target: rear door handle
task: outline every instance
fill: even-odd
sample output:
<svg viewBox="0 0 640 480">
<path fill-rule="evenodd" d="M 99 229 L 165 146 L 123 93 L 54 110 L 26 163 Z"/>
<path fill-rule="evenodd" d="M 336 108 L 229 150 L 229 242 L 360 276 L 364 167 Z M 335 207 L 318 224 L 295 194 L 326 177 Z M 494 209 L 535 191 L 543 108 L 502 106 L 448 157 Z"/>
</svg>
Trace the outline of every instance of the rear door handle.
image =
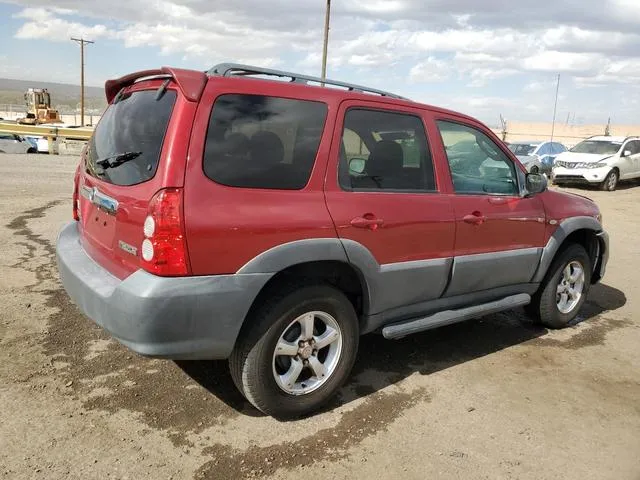
<svg viewBox="0 0 640 480">
<path fill-rule="evenodd" d="M 353 227 L 358 228 L 368 228 L 372 230 L 376 230 L 379 227 L 383 226 L 384 222 L 382 219 L 376 217 L 372 214 L 366 214 L 366 215 L 353 218 L 350 223 Z"/>
<path fill-rule="evenodd" d="M 481 214 L 481 212 L 476 211 L 471 214 L 463 216 L 463 222 L 475 225 L 479 225 L 485 222 L 486 221 L 486 217 L 485 216 Z"/>
</svg>

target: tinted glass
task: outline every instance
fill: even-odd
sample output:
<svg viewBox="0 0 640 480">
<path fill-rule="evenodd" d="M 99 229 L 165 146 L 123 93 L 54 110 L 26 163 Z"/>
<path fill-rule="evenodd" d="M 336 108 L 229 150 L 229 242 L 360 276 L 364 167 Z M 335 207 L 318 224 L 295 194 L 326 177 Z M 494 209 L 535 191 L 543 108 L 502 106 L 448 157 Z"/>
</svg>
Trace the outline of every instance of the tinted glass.
<svg viewBox="0 0 640 480">
<path fill-rule="evenodd" d="M 517 194 L 518 188 L 515 166 L 490 138 L 477 129 L 452 122 L 438 121 L 438 125 L 446 151 L 451 171 L 455 192 L 460 193 L 487 194 Z"/>
<path fill-rule="evenodd" d="M 87 158 L 87 172 L 105 181 L 118 185 L 132 185 L 144 182 L 152 178 L 157 169 L 164 138 L 176 98 L 176 91 L 168 90 L 160 99 L 156 100 L 157 90 L 146 90 L 124 95 L 118 102 L 108 107 L 101 119 L 89 143 Z M 120 165 L 103 169 L 96 163 L 101 160 L 121 154 L 126 152 L 140 152 L 139 156 Z"/>
<path fill-rule="evenodd" d="M 430 191 L 435 191 L 433 165 L 422 120 L 412 115 L 364 109 L 351 109 L 346 113 L 342 143 L 342 152 L 340 162 L 340 185 L 347 190 Z"/>
<path fill-rule="evenodd" d="M 526 156 L 532 154 L 536 148 L 536 144 L 525 144 L 511 143 L 508 147 L 514 154 L 522 156 Z"/>
<path fill-rule="evenodd" d="M 622 144 L 618 142 L 585 140 L 579 143 L 569 151 L 576 153 L 580 153 L 604 155 L 607 154 L 612 155 L 616 153 L 620 150 Z"/>
<path fill-rule="evenodd" d="M 539 149 L 537 153 L 539 156 L 548 155 L 552 153 L 550 143 L 544 143 Z"/>
<path fill-rule="evenodd" d="M 553 142 L 555 143 L 551 144 L 553 145 L 553 149 L 554 153 L 561 153 L 567 150 L 566 149 L 562 144 Z"/>
<path fill-rule="evenodd" d="M 628 142 L 624 150 L 628 150 L 632 152 L 630 153 L 633 155 L 640 153 L 640 141 L 632 141 Z"/>
<path fill-rule="evenodd" d="M 221 184 L 234 187 L 290 190 L 301 189 L 308 183 L 318 150 L 327 113 L 327 106 L 323 103 L 255 95 L 233 95 L 221 95 L 215 102 L 210 119 L 204 156 L 204 172 L 211 179 Z"/>
</svg>

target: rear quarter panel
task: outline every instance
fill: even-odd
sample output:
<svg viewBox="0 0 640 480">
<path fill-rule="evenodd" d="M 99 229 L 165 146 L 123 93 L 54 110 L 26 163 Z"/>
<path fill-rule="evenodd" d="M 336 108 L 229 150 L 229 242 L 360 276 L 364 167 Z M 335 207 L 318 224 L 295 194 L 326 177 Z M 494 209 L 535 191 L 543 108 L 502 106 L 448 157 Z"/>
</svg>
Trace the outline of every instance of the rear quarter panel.
<svg viewBox="0 0 640 480">
<path fill-rule="evenodd" d="M 316 93 L 311 96 L 295 85 L 273 82 L 242 81 L 218 77 L 209 79 L 197 111 L 189 149 L 184 190 L 184 204 L 186 235 L 193 275 L 227 274 L 234 273 L 256 256 L 278 245 L 311 238 L 337 238 L 336 231 L 326 206 L 323 187 L 331 141 L 332 126 L 335 120 L 336 102 L 332 98 L 322 99 Z M 209 120 L 213 105 L 218 96 L 229 93 L 259 94 L 283 97 L 325 101 L 328 106 L 327 118 L 315 163 L 308 184 L 301 190 L 276 190 L 229 187 L 216 183 L 205 175 L 203 169 L 203 157 Z"/>
</svg>

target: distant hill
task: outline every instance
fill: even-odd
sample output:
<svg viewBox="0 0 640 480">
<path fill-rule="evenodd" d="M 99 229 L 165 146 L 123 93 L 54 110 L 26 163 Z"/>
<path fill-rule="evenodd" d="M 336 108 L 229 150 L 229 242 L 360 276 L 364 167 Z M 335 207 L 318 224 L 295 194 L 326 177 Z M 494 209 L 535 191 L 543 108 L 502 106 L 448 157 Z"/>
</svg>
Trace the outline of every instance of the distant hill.
<svg viewBox="0 0 640 480">
<path fill-rule="evenodd" d="M 76 85 L 46 82 L 6 79 L 0 78 L 0 104 L 24 105 L 24 92 L 29 88 L 46 88 L 50 92 L 53 106 L 54 108 L 58 108 L 62 113 L 69 112 L 73 112 L 79 104 L 80 100 L 80 86 Z M 94 110 L 98 113 L 102 111 L 106 106 L 106 102 L 104 89 L 100 87 L 89 87 L 85 86 L 85 107 L 87 111 Z"/>
</svg>

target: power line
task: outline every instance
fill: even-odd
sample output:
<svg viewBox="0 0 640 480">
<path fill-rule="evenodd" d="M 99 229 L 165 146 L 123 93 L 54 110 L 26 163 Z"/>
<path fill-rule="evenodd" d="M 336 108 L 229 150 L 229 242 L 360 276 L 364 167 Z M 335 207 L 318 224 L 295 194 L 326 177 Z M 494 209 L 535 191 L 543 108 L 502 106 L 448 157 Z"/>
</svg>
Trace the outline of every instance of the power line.
<svg viewBox="0 0 640 480">
<path fill-rule="evenodd" d="M 84 97 L 85 99 L 84 90 L 84 69 L 85 65 L 84 58 L 84 48 L 85 44 L 91 44 L 95 43 L 94 41 L 86 40 L 82 38 L 77 38 L 71 37 L 71 40 L 79 44 L 80 45 L 81 59 L 81 121 L 81 126 L 83 127 L 85 126 L 84 121 Z"/>
<path fill-rule="evenodd" d="M 558 96 L 560 80 L 560 74 L 558 74 L 557 77 L 557 84 L 556 88 L 555 101 L 553 115 L 552 127 L 551 136 L 551 142 L 553 142 L 554 133 L 555 127 L 556 114 L 557 108 Z"/>
</svg>

